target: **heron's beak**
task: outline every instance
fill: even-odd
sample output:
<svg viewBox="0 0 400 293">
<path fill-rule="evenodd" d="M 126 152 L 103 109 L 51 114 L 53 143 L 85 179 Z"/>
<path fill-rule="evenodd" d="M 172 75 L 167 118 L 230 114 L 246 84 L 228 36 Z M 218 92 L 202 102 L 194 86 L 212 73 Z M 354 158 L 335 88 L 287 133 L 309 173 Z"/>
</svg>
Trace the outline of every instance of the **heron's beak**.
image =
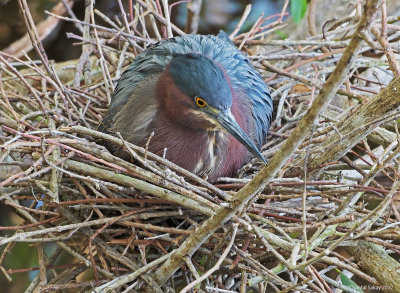
<svg viewBox="0 0 400 293">
<path fill-rule="evenodd" d="M 242 144 L 254 155 L 258 158 L 266 165 L 267 162 L 261 153 L 253 142 L 242 129 L 236 121 L 230 110 L 225 111 L 219 111 L 216 118 L 217 122 L 228 132 L 238 140 Z"/>
</svg>

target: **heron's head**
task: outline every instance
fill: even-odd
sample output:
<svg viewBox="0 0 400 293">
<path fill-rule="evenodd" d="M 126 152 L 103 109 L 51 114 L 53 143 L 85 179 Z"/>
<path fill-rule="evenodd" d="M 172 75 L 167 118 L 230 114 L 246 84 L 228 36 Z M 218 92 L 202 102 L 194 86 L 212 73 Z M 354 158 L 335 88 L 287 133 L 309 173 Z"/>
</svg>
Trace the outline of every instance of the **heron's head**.
<svg viewBox="0 0 400 293">
<path fill-rule="evenodd" d="M 234 137 L 253 154 L 265 163 L 266 161 L 254 143 L 239 125 L 231 111 L 233 101 L 232 88 L 229 83 L 229 77 L 220 66 L 205 56 L 200 54 L 191 53 L 175 55 L 172 59 L 166 70 L 162 79 L 162 90 L 164 93 L 161 109 L 168 114 L 169 119 L 175 119 L 178 128 L 179 124 L 197 131 L 202 130 L 214 130 L 219 129 L 228 133 Z M 240 98 L 244 98 L 243 95 L 235 95 Z"/>
</svg>

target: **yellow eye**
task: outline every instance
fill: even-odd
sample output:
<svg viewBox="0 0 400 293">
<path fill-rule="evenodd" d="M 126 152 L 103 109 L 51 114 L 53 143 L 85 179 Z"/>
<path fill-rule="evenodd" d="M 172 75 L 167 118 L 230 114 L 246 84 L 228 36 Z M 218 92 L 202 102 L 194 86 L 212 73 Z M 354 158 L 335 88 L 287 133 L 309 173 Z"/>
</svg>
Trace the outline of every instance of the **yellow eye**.
<svg viewBox="0 0 400 293">
<path fill-rule="evenodd" d="M 198 97 L 195 98 L 196 104 L 200 107 L 205 107 L 207 103 L 202 99 Z"/>
</svg>

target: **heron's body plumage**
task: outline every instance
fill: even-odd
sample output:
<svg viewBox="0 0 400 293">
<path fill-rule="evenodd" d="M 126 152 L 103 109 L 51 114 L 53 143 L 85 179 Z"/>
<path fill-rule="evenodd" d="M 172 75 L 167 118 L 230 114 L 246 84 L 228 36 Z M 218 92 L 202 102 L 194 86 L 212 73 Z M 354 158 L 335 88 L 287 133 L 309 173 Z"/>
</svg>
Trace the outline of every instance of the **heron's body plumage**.
<svg viewBox="0 0 400 293">
<path fill-rule="evenodd" d="M 109 109 L 99 129 L 109 133 L 119 132 L 128 141 L 143 146 L 151 132 L 155 131 L 150 143 L 149 150 L 160 155 L 166 147 L 166 158 L 199 175 L 207 175 L 212 181 L 221 176 L 231 176 L 249 157 L 249 151 L 232 136 L 207 124 L 207 120 L 190 116 L 195 112 L 187 110 L 185 94 L 191 95 L 190 90 L 205 92 L 215 97 L 214 104 L 221 107 L 221 111 L 229 107 L 239 125 L 259 149 L 265 141 L 272 116 L 272 102 L 268 89 L 261 76 L 254 68 L 247 59 L 230 41 L 226 34 L 222 33 L 217 36 L 187 35 L 162 41 L 140 54 L 121 76 L 117 86 Z M 187 71 L 194 67 L 197 72 L 191 72 L 189 79 L 196 82 L 186 87 L 187 81 L 182 62 L 176 65 L 170 64 L 174 57 L 184 55 L 188 62 Z M 218 75 L 221 70 L 226 81 L 226 86 L 219 85 L 218 77 L 210 78 L 214 74 Z M 175 93 L 169 99 L 163 98 L 163 92 Z M 192 55 L 201 62 L 193 63 L 190 59 Z M 228 100 L 226 89 L 233 94 Z M 206 65 L 208 60 L 215 65 Z M 190 67 L 190 64 L 201 64 L 197 66 Z M 206 76 L 201 67 L 203 63 Z M 109 147 L 118 152 L 113 146 Z M 182 80 L 176 77 L 182 76 Z M 198 123 L 199 129 L 195 128 Z"/>
</svg>

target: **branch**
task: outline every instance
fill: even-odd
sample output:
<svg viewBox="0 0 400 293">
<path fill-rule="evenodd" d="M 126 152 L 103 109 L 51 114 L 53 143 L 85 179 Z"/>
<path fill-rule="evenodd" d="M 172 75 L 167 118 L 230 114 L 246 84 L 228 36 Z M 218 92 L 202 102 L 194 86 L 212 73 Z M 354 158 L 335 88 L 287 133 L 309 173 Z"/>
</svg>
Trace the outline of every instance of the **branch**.
<svg viewBox="0 0 400 293">
<path fill-rule="evenodd" d="M 383 286 L 385 292 L 394 292 L 399 293 L 400 291 L 399 273 L 400 269 L 400 264 L 394 259 L 387 254 L 384 248 L 376 244 L 370 243 L 366 241 L 357 241 L 353 247 L 348 247 L 352 254 L 356 258 L 359 265 L 364 269 L 372 276 L 374 276 Z"/>
<path fill-rule="evenodd" d="M 358 143 L 383 123 L 385 122 L 388 115 L 397 110 L 400 105 L 400 77 L 397 77 L 385 88 L 376 95 L 370 102 L 363 105 L 348 119 L 344 123 L 338 130 L 341 136 L 334 130 L 318 147 L 319 152 L 313 152 L 308 159 L 309 177 L 314 178 L 324 170 L 320 167 L 330 162 L 338 160 L 354 147 Z M 293 167 L 289 170 L 289 174 L 298 173 L 304 164 L 304 154 L 293 162 Z"/>
</svg>

